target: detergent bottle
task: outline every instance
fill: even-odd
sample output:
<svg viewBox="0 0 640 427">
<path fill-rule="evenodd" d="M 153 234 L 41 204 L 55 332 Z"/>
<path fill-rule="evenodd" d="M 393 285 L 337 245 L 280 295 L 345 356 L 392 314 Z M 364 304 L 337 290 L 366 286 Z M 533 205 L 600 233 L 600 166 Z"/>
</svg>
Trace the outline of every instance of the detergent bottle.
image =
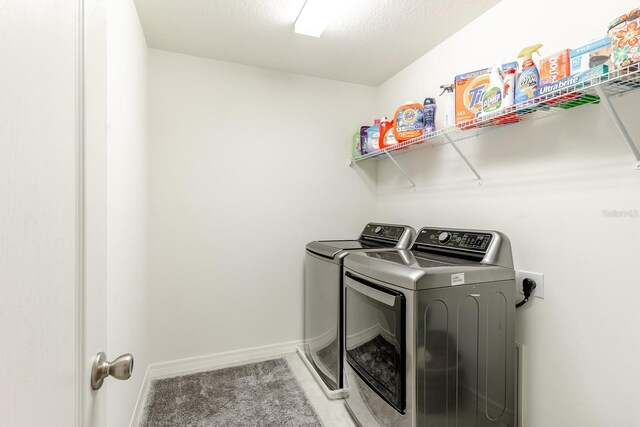
<svg viewBox="0 0 640 427">
<path fill-rule="evenodd" d="M 504 108 L 503 102 L 504 94 L 504 84 L 502 70 L 502 66 L 498 64 L 491 68 L 488 88 L 483 95 L 482 106 L 482 114 L 493 113 L 498 112 Z"/>
<path fill-rule="evenodd" d="M 360 129 L 358 129 L 353 136 L 352 141 L 352 158 L 356 158 L 361 156 L 362 154 L 361 148 Z"/>
<path fill-rule="evenodd" d="M 380 119 L 374 119 L 374 125 L 369 127 L 367 131 L 367 153 L 371 153 L 380 149 L 379 143 L 380 137 L 380 123 L 381 123 Z"/>
<path fill-rule="evenodd" d="M 360 142 L 359 146 L 361 155 L 365 155 L 368 153 L 367 148 L 367 133 L 369 126 L 361 126 L 360 129 Z"/>
<path fill-rule="evenodd" d="M 539 93 L 539 81 L 540 79 L 539 72 L 536 65 L 533 60 L 533 53 L 539 54 L 539 50 L 542 46 L 541 43 L 522 49 L 518 56 L 520 58 L 524 58 L 521 73 L 517 81 L 515 93 L 515 100 L 516 104 L 528 101 L 537 97 Z"/>
<path fill-rule="evenodd" d="M 437 108 L 435 98 L 425 98 L 423 105 L 424 132 L 428 134 L 435 132 L 436 128 L 435 123 L 436 112 Z"/>
<path fill-rule="evenodd" d="M 391 123 L 391 128 L 385 133 L 384 137 L 383 146 L 384 148 L 388 148 L 392 147 L 399 142 L 395 139 L 395 135 L 393 130 L 394 124 L 393 120 Z"/>
<path fill-rule="evenodd" d="M 380 128 L 379 148 L 382 149 L 387 148 L 385 141 L 386 134 L 387 134 L 389 130 L 392 130 L 393 126 L 393 121 L 388 119 L 386 116 L 381 119 Z"/>
</svg>

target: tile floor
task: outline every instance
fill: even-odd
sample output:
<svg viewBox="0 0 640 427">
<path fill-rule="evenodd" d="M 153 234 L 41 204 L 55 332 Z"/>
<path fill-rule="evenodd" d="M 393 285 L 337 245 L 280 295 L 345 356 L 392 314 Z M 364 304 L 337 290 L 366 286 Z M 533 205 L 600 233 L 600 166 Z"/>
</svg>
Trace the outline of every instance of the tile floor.
<svg viewBox="0 0 640 427">
<path fill-rule="evenodd" d="M 308 398 L 326 427 L 356 427 L 345 407 L 343 399 L 333 400 L 329 400 L 326 396 L 297 353 L 291 353 L 284 356 L 294 374 L 298 379 Z"/>
</svg>

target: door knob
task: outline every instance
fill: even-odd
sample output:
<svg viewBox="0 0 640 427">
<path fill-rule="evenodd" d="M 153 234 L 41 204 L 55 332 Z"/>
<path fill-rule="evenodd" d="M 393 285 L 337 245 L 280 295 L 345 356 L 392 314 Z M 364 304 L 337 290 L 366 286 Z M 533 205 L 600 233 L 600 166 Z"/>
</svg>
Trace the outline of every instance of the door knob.
<svg viewBox="0 0 640 427">
<path fill-rule="evenodd" d="M 111 376 L 120 380 L 127 380 L 131 375 L 133 370 L 134 360 L 133 355 L 129 353 L 120 356 L 112 362 L 108 362 L 106 359 L 106 355 L 103 351 L 96 354 L 92 367 L 91 376 L 91 386 L 93 390 L 97 390 L 101 388 L 105 378 Z"/>
</svg>

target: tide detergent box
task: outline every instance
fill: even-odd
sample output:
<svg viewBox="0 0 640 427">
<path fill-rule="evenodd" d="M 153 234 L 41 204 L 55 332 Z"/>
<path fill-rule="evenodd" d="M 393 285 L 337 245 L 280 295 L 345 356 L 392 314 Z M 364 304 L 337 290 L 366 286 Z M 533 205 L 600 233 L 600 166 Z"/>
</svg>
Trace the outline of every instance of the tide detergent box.
<svg viewBox="0 0 640 427">
<path fill-rule="evenodd" d="M 611 69 L 613 68 L 613 64 L 611 61 L 611 40 L 609 36 L 604 37 L 604 38 L 587 43 L 577 48 L 571 50 L 570 56 L 571 60 L 570 65 L 571 75 L 577 74 L 602 65 L 606 65 Z"/>
<path fill-rule="evenodd" d="M 482 110 L 482 100 L 485 93 L 489 87 L 489 82 L 491 67 L 458 75 L 454 78 L 455 106 L 455 123 L 457 124 L 474 119 L 479 118 Z M 517 62 L 510 62 L 502 65 L 502 69 L 506 70 L 519 67 Z"/>
<path fill-rule="evenodd" d="M 563 79 L 571 75 L 570 62 L 570 52 L 568 48 L 562 51 L 548 57 L 541 59 L 539 63 L 540 87 Z"/>
</svg>

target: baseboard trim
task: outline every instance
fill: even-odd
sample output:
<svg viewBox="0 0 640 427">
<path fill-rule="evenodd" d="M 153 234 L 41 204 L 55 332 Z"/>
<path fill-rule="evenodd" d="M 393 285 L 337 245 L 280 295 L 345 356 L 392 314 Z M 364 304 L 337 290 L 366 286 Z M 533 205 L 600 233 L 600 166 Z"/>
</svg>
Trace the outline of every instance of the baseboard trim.
<svg viewBox="0 0 640 427">
<path fill-rule="evenodd" d="M 147 368 L 137 400 L 131 422 L 129 427 L 138 427 L 142 418 L 151 383 L 153 380 L 201 372 L 214 369 L 218 369 L 263 361 L 296 352 L 297 347 L 302 344 L 302 341 L 291 341 L 283 343 L 268 345 L 201 356 L 151 364 Z"/>
<path fill-rule="evenodd" d="M 138 427 L 142 421 L 142 417 L 146 400 L 151 382 L 149 377 L 150 373 L 149 367 L 148 365 L 139 391 L 131 421 L 129 427 Z"/>
<path fill-rule="evenodd" d="M 225 352 L 209 355 L 175 360 L 166 362 L 162 362 L 149 365 L 150 379 L 157 379 L 200 372 L 213 369 L 217 369 L 266 360 L 275 357 L 296 352 L 297 347 L 302 341 L 292 341 L 283 343 L 250 348 Z"/>
<path fill-rule="evenodd" d="M 323 348 L 327 346 L 337 339 L 337 333 L 338 335 L 337 327 L 333 327 L 316 337 L 312 338 L 306 338 L 305 344 L 306 343 L 312 348 Z"/>
</svg>

